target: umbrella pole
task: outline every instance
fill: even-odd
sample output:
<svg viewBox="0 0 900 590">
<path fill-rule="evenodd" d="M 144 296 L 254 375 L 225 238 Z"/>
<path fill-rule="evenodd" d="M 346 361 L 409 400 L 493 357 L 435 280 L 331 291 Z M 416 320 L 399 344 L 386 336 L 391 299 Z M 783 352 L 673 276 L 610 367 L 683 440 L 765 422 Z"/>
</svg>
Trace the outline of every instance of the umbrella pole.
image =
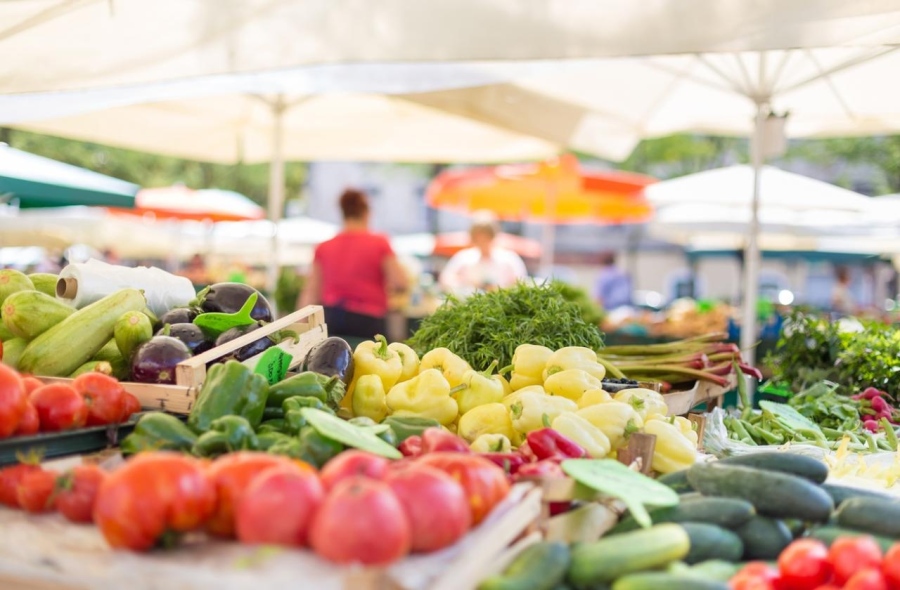
<svg viewBox="0 0 900 590">
<path fill-rule="evenodd" d="M 760 254 L 758 245 L 760 184 L 763 161 L 763 130 L 765 115 L 764 102 L 756 102 L 757 107 L 753 139 L 751 143 L 751 157 L 753 169 L 753 194 L 751 202 L 751 215 L 744 257 L 744 277 L 743 286 L 744 290 L 740 344 L 745 360 L 751 365 L 755 360 L 755 346 L 757 339 L 757 307 Z"/>
<path fill-rule="evenodd" d="M 268 203 L 269 218 L 277 229 L 283 207 L 285 178 L 283 146 L 284 142 L 283 131 L 283 115 L 286 108 L 283 97 L 279 96 L 275 102 L 271 104 L 273 121 L 272 150 L 270 165 Z M 266 285 L 266 290 L 269 295 L 270 304 L 275 305 L 276 298 L 274 296 L 277 287 L 279 267 L 279 248 L 278 233 L 276 229 L 273 233 L 270 249 L 270 255 L 267 266 Z"/>
</svg>

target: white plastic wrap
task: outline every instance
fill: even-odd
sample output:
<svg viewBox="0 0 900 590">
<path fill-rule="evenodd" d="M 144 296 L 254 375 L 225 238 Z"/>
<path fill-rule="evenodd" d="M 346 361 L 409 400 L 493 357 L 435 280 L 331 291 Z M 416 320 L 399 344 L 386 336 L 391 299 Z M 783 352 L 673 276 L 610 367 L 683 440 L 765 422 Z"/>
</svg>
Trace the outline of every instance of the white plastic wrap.
<svg viewBox="0 0 900 590">
<path fill-rule="evenodd" d="M 81 308 L 123 288 L 135 288 L 143 291 L 147 301 L 148 308 L 158 317 L 173 307 L 186 306 L 196 295 L 195 290 L 190 280 L 184 277 L 180 277 L 154 267 L 128 267 L 113 265 L 91 258 L 85 263 L 73 263 L 63 268 L 59 274 L 61 285 L 57 291 L 59 298 L 73 305 L 77 308 Z"/>
</svg>

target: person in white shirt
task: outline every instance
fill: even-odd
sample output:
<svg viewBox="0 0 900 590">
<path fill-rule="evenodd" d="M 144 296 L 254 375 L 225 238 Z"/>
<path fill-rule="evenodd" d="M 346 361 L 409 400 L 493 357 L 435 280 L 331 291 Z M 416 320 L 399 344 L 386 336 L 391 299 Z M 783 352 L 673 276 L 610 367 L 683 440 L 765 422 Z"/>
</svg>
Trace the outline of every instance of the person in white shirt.
<svg viewBox="0 0 900 590">
<path fill-rule="evenodd" d="M 447 292 L 463 296 L 470 294 L 477 290 L 487 291 L 512 286 L 519 280 L 528 276 L 524 261 L 514 252 L 494 245 L 494 239 L 498 232 L 498 225 L 493 215 L 488 212 L 478 212 L 473 215 L 473 222 L 470 228 L 471 247 L 459 251 L 450 258 L 439 277 L 439 284 Z"/>
</svg>

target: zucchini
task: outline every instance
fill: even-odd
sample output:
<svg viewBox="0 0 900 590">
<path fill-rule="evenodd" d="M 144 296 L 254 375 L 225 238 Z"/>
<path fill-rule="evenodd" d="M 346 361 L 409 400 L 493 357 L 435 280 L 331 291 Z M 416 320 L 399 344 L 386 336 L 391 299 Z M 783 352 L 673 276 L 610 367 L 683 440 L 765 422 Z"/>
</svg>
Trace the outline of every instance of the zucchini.
<svg viewBox="0 0 900 590">
<path fill-rule="evenodd" d="M 91 360 L 104 361 L 111 361 L 122 357 L 121 353 L 114 339 L 112 339 L 104 344 L 91 358 Z"/>
<path fill-rule="evenodd" d="M 13 338 L 2 342 L 2 363 L 14 369 L 18 369 L 18 365 L 20 358 L 28 343 L 23 338 Z"/>
<path fill-rule="evenodd" d="M 35 290 L 46 294 L 53 297 L 56 297 L 57 285 L 59 279 L 58 275 L 49 273 L 32 273 L 27 276 L 31 280 Z"/>
<path fill-rule="evenodd" d="M 12 293 L 4 302 L 2 308 L 2 318 L 4 326 L 11 332 L 17 336 L 27 340 L 31 340 L 60 322 L 75 312 L 74 308 L 50 296 L 38 291 L 31 290 Z"/>
<path fill-rule="evenodd" d="M 889 501 L 878 499 L 862 497 L 856 497 L 844 501 L 836 514 L 836 521 L 839 526 L 893 538 L 900 538 L 900 502 L 895 500 Z"/>
<path fill-rule="evenodd" d="M 591 543 L 578 544 L 572 547 L 571 563 L 568 574 L 569 583 L 577 587 L 582 587 L 611 582 L 625 575 L 649 569 L 667 566 L 671 562 L 682 559 L 687 555 L 690 549 L 690 540 L 686 530 L 677 524 L 667 523 L 611 537 L 605 537 Z"/>
<path fill-rule="evenodd" d="M 780 520 L 757 516 L 752 519 L 734 531 L 743 543 L 744 551 L 742 558 L 744 561 L 759 560 L 772 560 L 777 559 L 783 549 L 787 547 L 793 539 L 790 529 Z"/>
<path fill-rule="evenodd" d="M 691 493 L 692 499 L 687 499 L 688 494 L 682 496 L 678 506 L 657 508 L 648 512 L 654 525 L 666 522 L 701 522 L 719 526 L 730 529 L 742 525 L 755 515 L 755 510 L 752 504 L 744 500 L 733 498 L 707 497 L 700 495 L 694 497 Z M 623 519 L 606 534 L 617 534 L 637 529 L 641 526 L 629 515 Z"/>
<path fill-rule="evenodd" d="M 611 589 L 613 590 L 729 590 L 729 583 L 710 579 L 706 579 L 690 573 L 642 572 L 625 576 L 616 580 Z"/>
<path fill-rule="evenodd" d="M 723 582 L 727 582 L 738 573 L 743 565 L 733 562 L 713 559 L 701 562 L 691 567 L 689 573 L 705 579 Z"/>
<path fill-rule="evenodd" d="M 152 323 L 149 317 L 143 313 L 138 311 L 130 311 L 123 314 L 117 321 L 114 327 L 114 342 L 123 359 L 131 359 L 134 352 L 140 345 L 150 340 L 153 335 L 153 328 Z"/>
<path fill-rule="evenodd" d="M 687 470 L 685 469 L 660 476 L 657 481 L 671 488 L 681 495 L 695 491 L 688 481 L 687 478 Z"/>
<path fill-rule="evenodd" d="M 558 542 L 551 542 L 543 541 L 528 546 L 517 556 L 502 574 L 489 577 L 479 585 L 478 590 L 552 590 L 563 581 L 569 565 L 570 554 L 568 545 Z"/>
<path fill-rule="evenodd" d="M 697 463 L 688 470 L 688 479 L 692 486 L 705 495 L 742 498 L 753 504 L 759 514 L 774 517 L 794 518 L 806 521 L 823 523 L 827 521 L 833 509 L 833 503 L 830 496 L 820 487 L 805 479 L 788 474 L 717 462 L 718 463 Z"/>
<path fill-rule="evenodd" d="M 829 546 L 839 537 L 847 537 L 870 536 L 880 545 L 882 551 L 887 552 L 893 545 L 897 543 L 896 539 L 891 538 L 879 535 L 874 535 L 866 532 L 834 526 L 818 526 L 809 531 L 808 536 L 819 540 Z"/>
<path fill-rule="evenodd" d="M 895 496 L 860 488 L 836 484 L 826 483 L 820 486 L 831 496 L 836 507 L 839 507 L 842 503 L 848 499 L 858 497 L 866 497 L 878 499 L 885 501 L 892 501 L 897 500 Z"/>
<path fill-rule="evenodd" d="M 721 464 L 738 465 L 789 474 L 804 478 L 817 484 L 824 483 L 829 473 L 827 465 L 818 459 L 794 453 L 778 452 L 760 452 L 730 457 L 720 460 Z"/>
<path fill-rule="evenodd" d="M 35 290 L 34 285 L 27 275 L 19 271 L 12 269 L 0 269 L 0 307 L 3 304 L 8 296 L 16 292 L 29 290 L 31 291 Z"/>
<path fill-rule="evenodd" d="M 2 321 L 0 321 L 0 342 L 4 342 L 11 339 L 17 337 L 7 329 Z"/>
<path fill-rule="evenodd" d="M 117 291 L 77 311 L 30 342 L 19 360 L 19 369 L 23 372 L 47 376 L 66 376 L 90 359 L 112 338 L 115 323 L 122 314 L 128 311 L 140 311 L 146 304 L 144 296 L 140 290 L 128 288 Z"/>
<path fill-rule="evenodd" d="M 93 361 L 93 360 L 85 363 L 76 369 L 73 373 L 68 376 L 71 378 L 75 378 L 87 372 L 99 372 L 108 375 L 112 375 L 112 367 L 108 361 Z"/>
<path fill-rule="evenodd" d="M 741 539 L 734 533 L 721 527 L 705 523 L 694 523 L 686 522 L 680 524 L 688 534 L 690 541 L 690 549 L 688 554 L 684 559 L 685 563 L 693 565 L 709 560 L 720 560 L 732 562 L 740 561 L 744 551 Z"/>
</svg>

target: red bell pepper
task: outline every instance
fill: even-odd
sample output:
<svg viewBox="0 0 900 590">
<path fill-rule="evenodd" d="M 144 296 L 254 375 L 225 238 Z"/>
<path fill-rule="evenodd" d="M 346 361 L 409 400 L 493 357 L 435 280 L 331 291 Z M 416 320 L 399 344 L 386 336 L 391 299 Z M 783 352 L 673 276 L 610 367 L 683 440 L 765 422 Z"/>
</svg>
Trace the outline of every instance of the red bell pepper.
<svg viewBox="0 0 900 590">
<path fill-rule="evenodd" d="M 538 460 L 526 439 L 516 450 L 517 452 L 525 457 L 526 462 L 534 462 Z"/>
<path fill-rule="evenodd" d="M 423 444 L 422 437 L 418 435 L 412 435 L 407 438 L 399 445 L 398 450 L 406 457 L 416 457 L 422 454 L 422 446 Z"/>
<path fill-rule="evenodd" d="M 422 454 L 428 454 L 435 452 L 450 452 L 471 453 L 471 449 L 466 441 L 460 437 L 452 433 L 439 428 L 426 428 L 421 435 L 422 445 Z"/>
<path fill-rule="evenodd" d="M 507 473 L 512 475 L 517 473 L 521 467 L 527 464 L 529 460 L 522 454 L 518 452 L 510 452 L 506 453 L 500 452 L 494 452 L 490 453 L 480 453 L 477 455 L 491 461 L 504 469 Z"/>
<path fill-rule="evenodd" d="M 528 463 L 520 466 L 516 473 L 517 478 L 528 477 L 566 477 L 558 461 L 554 459 L 548 459 L 532 463 Z"/>
<path fill-rule="evenodd" d="M 551 428 L 545 428 L 527 433 L 527 442 L 531 450 L 539 461 L 550 459 L 559 460 L 581 458 L 588 456 L 586 450 L 573 441 Z"/>
</svg>

